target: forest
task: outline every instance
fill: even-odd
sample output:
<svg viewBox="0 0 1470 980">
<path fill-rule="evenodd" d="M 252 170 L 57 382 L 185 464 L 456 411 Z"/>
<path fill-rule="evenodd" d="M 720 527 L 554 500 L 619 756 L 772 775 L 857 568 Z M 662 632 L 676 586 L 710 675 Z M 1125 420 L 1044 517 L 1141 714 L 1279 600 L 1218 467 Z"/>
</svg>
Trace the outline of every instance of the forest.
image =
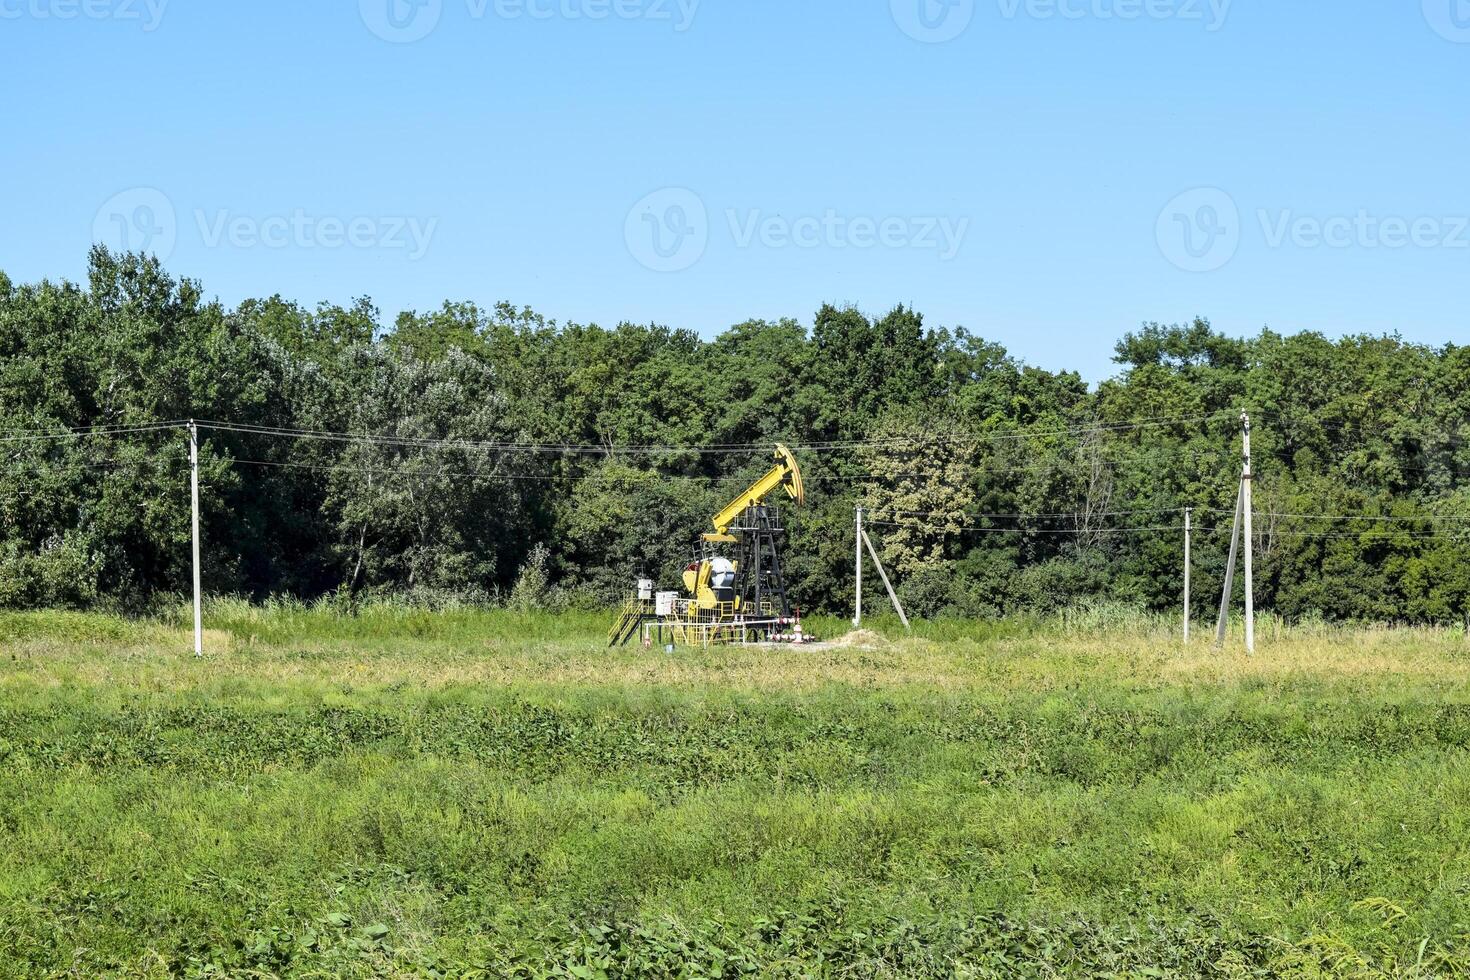
<svg viewBox="0 0 1470 980">
<path fill-rule="evenodd" d="M 713 512 L 766 467 L 776 441 L 793 446 L 807 475 L 808 506 L 786 508 L 788 577 L 800 607 L 816 613 L 851 610 L 854 508 L 867 508 L 870 531 L 911 614 L 991 618 L 1107 601 L 1165 611 L 1181 602 L 1184 508 L 1193 508 L 1195 605 L 1202 616 L 1218 601 L 1241 463 L 1241 411 L 1253 418 L 1257 605 L 1293 620 L 1459 624 L 1470 619 L 1470 425 L 1470 347 L 1413 345 L 1396 336 L 1328 337 L 1314 331 L 1226 337 L 1202 317 L 1176 325 L 1145 324 L 1117 341 L 1115 376 L 1099 384 L 1025 363 L 964 329 L 934 327 L 905 305 L 882 314 L 824 305 L 811 322 L 748 320 L 709 340 L 677 326 L 560 324 L 526 308 L 454 302 L 386 324 L 369 299 L 309 308 L 274 295 L 228 308 L 146 256 L 93 250 L 86 282 L 15 283 L 0 271 L 0 607 L 150 611 L 187 593 L 191 578 L 187 432 L 173 423 L 200 419 L 204 589 L 209 595 L 327 601 L 349 609 L 370 600 L 594 609 L 620 600 L 641 571 L 672 584 Z"/>
</svg>

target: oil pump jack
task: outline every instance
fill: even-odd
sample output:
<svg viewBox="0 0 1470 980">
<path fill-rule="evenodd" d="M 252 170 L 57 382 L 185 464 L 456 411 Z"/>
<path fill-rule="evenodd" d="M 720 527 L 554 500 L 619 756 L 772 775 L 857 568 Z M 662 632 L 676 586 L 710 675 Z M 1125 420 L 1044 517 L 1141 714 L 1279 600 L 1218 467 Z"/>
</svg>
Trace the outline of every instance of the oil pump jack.
<svg viewBox="0 0 1470 980">
<path fill-rule="evenodd" d="M 774 466 L 712 518 L 713 532 L 704 534 L 682 576 L 684 592 L 653 592 L 652 582 L 641 580 L 637 597 L 628 601 L 610 635 L 610 646 L 624 645 L 641 631 L 650 643 L 655 629 L 660 639 L 691 646 L 748 642 L 804 642 L 806 638 L 787 596 L 782 556 L 785 533 L 779 508 L 769 499 L 781 490 L 799 506 L 805 503 L 805 490 L 800 467 L 788 447 L 777 445 Z"/>
</svg>

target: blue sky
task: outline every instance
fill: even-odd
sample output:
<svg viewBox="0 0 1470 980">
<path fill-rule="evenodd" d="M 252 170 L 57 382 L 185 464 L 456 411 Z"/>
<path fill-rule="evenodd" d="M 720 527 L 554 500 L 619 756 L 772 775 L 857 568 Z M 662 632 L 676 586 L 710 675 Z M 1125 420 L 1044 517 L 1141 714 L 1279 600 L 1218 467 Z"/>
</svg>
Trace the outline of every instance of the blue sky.
<svg viewBox="0 0 1470 980">
<path fill-rule="evenodd" d="M 1251 0 L 787 0 L 253 0 L 0 0 L 0 77 L 9 93 L 0 185 L 6 223 L 0 265 L 13 279 L 79 278 L 91 240 L 150 247 L 227 303 L 276 292 L 308 303 L 373 296 L 386 317 L 453 299 L 527 304 L 558 320 L 662 322 L 712 335 L 745 318 L 810 317 L 823 301 L 875 311 L 910 302 L 935 325 L 965 326 L 1043 367 L 1109 376 L 1112 343 L 1142 322 L 1208 317 L 1225 331 L 1387 332 L 1430 343 L 1470 342 L 1470 102 L 1470 0 L 1316 3 Z"/>
</svg>

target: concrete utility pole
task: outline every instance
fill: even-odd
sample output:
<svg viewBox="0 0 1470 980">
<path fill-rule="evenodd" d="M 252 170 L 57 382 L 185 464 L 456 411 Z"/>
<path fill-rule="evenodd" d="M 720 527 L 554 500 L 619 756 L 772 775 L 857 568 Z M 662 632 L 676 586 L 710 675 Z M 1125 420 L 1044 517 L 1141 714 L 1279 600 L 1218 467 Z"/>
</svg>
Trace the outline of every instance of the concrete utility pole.
<svg viewBox="0 0 1470 980">
<path fill-rule="evenodd" d="M 911 624 L 889 579 L 879 556 L 870 538 L 864 531 L 861 535 L 863 543 L 865 542 L 892 604 L 906 629 L 912 631 Z"/>
<path fill-rule="evenodd" d="M 1184 606 L 1183 639 L 1185 645 L 1189 644 L 1191 636 L 1191 589 L 1192 549 L 1192 518 L 1193 508 L 1185 508 L 1185 515 L 1184 580 Z"/>
<path fill-rule="evenodd" d="M 192 547 L 194 634 L 194 650 L 196 657 L 203 655 L 202 632 L 202 614 L 200 552 L 200 519 L 198 465 L 198 431 L 196 423 L 191 419 L 188 425 L 191 477 Z"/>
<path fill-rule="evenodd" d="M 1223 647 L 1227 631 L 1229 606 L 1233 595 L 1234 575 L 1239 556 L 1243 530 L 1245 541 L 1245 576 L 1246 648 L 1248 653 L 1254 653 L 1255 647 L 1254 622 L 1252 514 L 1252 469 L 1250 444 L 1251 426 L 1248 414 L 1242 412 L 1243 464 L 1231 540 L 1231 545 L 1220 606 L 1216 643 L 1217 647 Z"/>
<path fill-rule="evenodd" d="M 863 508 L 857 507 L 856 514 L 855 594 L 855 615 L 853 621 L 854 627 L 861 627 L 862 617 L 863 539 Z"/>
<path fill-rule="evenodd" d="M 863 552 L 865 544 L 888 594 L 893 606 L 906 629 L 911 629 L 911 625 L 896 593 L 891 584 L 875 547 L 863 528 L 863 508 L 857 507 L 856 513 L 855 595 L 856 599 L 853 627 L 861 627 L 862 614 Z"/>
<path fill-rule="evenodd" d="M 1233 596 L 1234 576 L 1239 554 L 1241 514 L 1243 499 L 1238 491 L 1230 548 L 1221 600 L 1216 636 L 1216 647 L 1223 647 L 1225 641 L 1228 622 L 1229 605 Z"/>
<path fill-rule="evenodd" d="M 1245 556 L 1245 595 L 1246 647 L 1248 655 L 1255 653 L 1255 609 L 1253 585 L 1253 531 L 1251 425 L 1249 415 L 1243 412 L 1241 418 L 1243 429 L 1243 464 L 1242 491 L 1244 522 Z"/>
</svg>

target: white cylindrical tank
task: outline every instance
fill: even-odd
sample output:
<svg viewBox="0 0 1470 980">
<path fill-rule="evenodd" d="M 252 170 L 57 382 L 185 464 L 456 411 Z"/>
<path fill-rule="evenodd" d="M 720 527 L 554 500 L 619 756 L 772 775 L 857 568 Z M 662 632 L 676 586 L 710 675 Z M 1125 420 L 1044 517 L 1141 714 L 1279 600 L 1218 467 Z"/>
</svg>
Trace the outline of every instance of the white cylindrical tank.
<svg viewBox="0 0 1470 980">
<path fill-rule="evenodd" d="M 726 558 L 715 558 L 710 561 L 711 573 L 711 587 L 717 590 L 733 588 L 736 575 L 736 566 Z"/>
</svg>

